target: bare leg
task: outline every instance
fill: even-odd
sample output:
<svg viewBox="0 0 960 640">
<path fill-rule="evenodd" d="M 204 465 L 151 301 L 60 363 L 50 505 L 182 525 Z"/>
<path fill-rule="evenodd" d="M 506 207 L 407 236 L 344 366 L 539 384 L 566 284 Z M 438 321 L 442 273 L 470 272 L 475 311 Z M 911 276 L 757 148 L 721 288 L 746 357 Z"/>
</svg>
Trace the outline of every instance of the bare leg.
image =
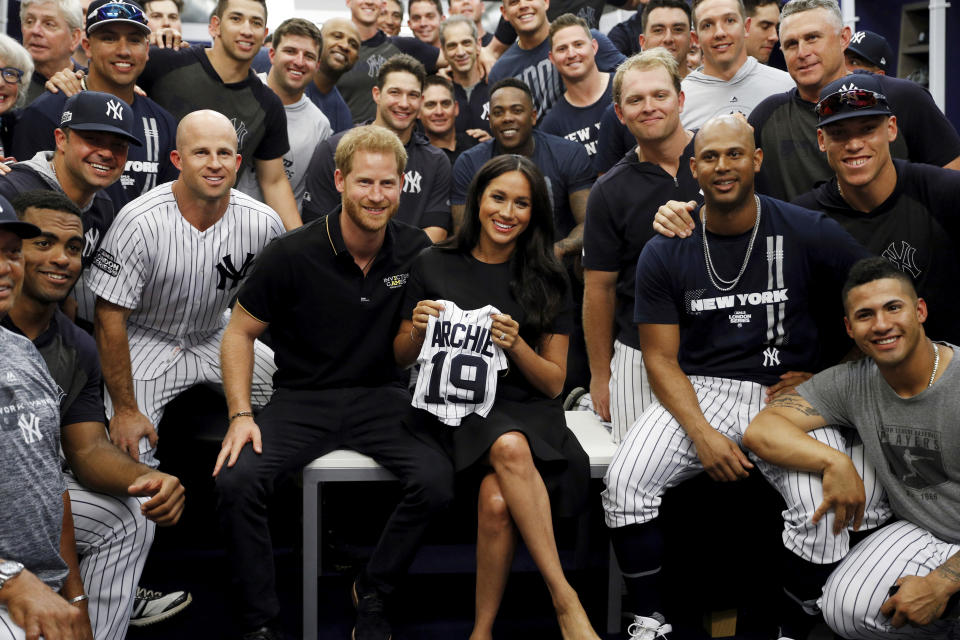
<svg viewBox="0 0 960 640">
<path fill-rule="evenodd" d="M 501 492 L 496 474 L 490 472 L 482 481 L 479 492 L 477 550 L 476 601 L 475 625 L 469 640 L 491 640 L 493 626 L 506 586 L 516 546 L 516 530 Z"/>
<path fill-rule="evenodd" d="M 576 593 L 565 578 L 560 562 L 555 540 L 548 494 L 542 479 L 534 464 L 527 440 L 521 433 L 510 432 L 500 436 L 490 448 L 489 461 L 496 474 L 503 497 L 516 526 L 545 581 L 552 598 L 564 640 L 584 639 L 599 640 L 590 623 Z"/>
</svg>

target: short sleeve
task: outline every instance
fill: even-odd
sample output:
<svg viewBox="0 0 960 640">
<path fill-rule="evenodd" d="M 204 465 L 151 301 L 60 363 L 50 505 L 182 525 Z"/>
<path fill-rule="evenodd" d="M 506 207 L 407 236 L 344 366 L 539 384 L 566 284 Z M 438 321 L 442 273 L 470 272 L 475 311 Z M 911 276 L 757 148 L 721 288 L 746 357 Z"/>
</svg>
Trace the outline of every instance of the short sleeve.
<svg viewBox="0 0 960 640">
<path fill-rule="evenodd" d="M 147 265 L 149 261 L 148 246 L 135 219 L 117 220 L 110 228 L 94 257 L 85 279 L 90 289 L 99 297 L 111 303 L 127 309 L 135 309 L 139 306 L 146 277 Z"/>
<path fill-rule="evenodd" d="M 423 228 L 430 227 L 439 227 L 452 231 L 452 221 L 450 207 L 451 181 L 452 181 L 450 164 L 446 157 L 440 154 L 435 154 L 432 170 L 436 177 L 426 205 L 423 210 L 423 215 L 419 226 Z"/>
<path fill-rule="evenodd" d="M 568 193 L 591 189 L 596 179 L 596 171 L 583 145 L 574 142 L 569 148 L 569 156 L 562 166 L 569 177 L 567 184 Z"/>
<path fill-rule="evenodd" d="M 59 124 L 50 121 L 46 114 L 36 107 L 27 107 L 21 113 L 17 121 L 17 125 L 14 130 L 13 145 L 7 154 L 16 158 L 21 161 L 28 160 L 39 151 L 51 150 L 55 149 L 54 130 Z"/>
<path fill-rule="evenodd" d="M 453 168 L 453 182 L 451 190 L 450 200 L 452 205 L 464 205 L 466 202 L 467 191 L 476 169 L 472 154 L 464 153 L 459 156 L 456 161 Z"/>
<path fill-rule="evenodd" d="M 238 304 L 254 318 L 268 324 L 272 322 L 280 309 L 289 305 L 296 290 L 295 275 L 290 268 L 291 263 L 286 244 L 281 241 L 274 241 L 267 246 L 255 262 L 251 273 L 242 285 L 237 297 Z"/>
<path fill-rule="evenodd" d="M 608 171 L 634 146 L 635 141 L 629 131 L 618 119 L 613 104 L 607 107 L 602 116 L 598 138 L 597 151 L 593 159 L 594 169 L 599 175 Z"/>
<path fill-rule="evenodd" d="M 910 161 L 943 167 L 960 156 L 960 138 L 955 128 L 936 104 L 928 91 L 919 85 L 908 81 L 898 81 L 896 84 L 902 93 L 897 103 L 904 106 L 910 105 L 907 109 L 896 110 L 900 124 L 899 131 L 906 141 Z"/>
<path fill-rule="evenodd" d="M 280 158 L 290 150 L 287 127 L 286 114 L 282 103 L 274 94 L 270 93 L 265 101 L 265 133 L 253 154 L 257 160 L 271 160 Z M 264 89 L 269 93 L 269 89 Z"/>
<path fill-rule="evenodd" d="M 403 302 L 401 306 L 401 318 L 407 320 L 412 319 L 412 313 L 418 302 L 425 299 L 424 264 L 428 253 L 432 249 L 427 249 L 414 259 L 411 265 L 408 279 L 404 288 L 404 295 Z"/>
<path fill-rule="evenodd" d="M 414 37 L 394 36 L 389 38 L 393 45 L 402 52 L 415 58 L 423 64 L 428 74 L 434 74 L 437 70 L 437 63 L 440 53 L 439 49 Z"/>
<path fill-rule="evenodd" d="M 334 160 L 334 149 L 330 138 L 319 143 L 315 149 L 308 166 L 305 180 L 306 188 L 302 212 L 303 222 L 308 222 L 328 214 L 340 204 L 340 195 L 336 188 L 334 180 L 335 165 Z"/>
<path fill-rule="evenodd" d="M 855 239 L 837 222 L 824 214 L 820 214 L 817 224 L 818 238 L 816 242 L 818 249 L 814 254 L 820 262 L 820 271 L 822 275 L 833 278 L 838 282 L 838 291 L 851 267 L 858 261 L 864 258 L 871 257 L 872 254 Z"/>
<path fill-rule="evenodd" d="M 101 395 L 102 379 L 101 369 L 95 345 L 90 338 L 86 344 L 78 344 L 80 354 L 78 366 L 85 372 L 86 378 L 83 387 L 78 395 L 70 405 L 62 409 L 61 420 L 61 425 L 69 425 L 87 422 L 93 422 L 106 423 L 106 419 L 103 402 Z"/>
<path fill-rule="evenodd" d="M 845 399 L 851 397 L 851 367 L 862 363 L 839 364 L 814 375 L 811 379 L 797 387 L 797 391 L 824 419 L 829 424 L 853 425 L 846 410 L 846 404 Z"/>
<path fill-rule="evenodd" d="M 610 40 L 607 36 L 595 29 L 591 29 L 591 33 L 598 43 L 598 50 L 596 56 L 597 67 L 602 71 L 607 72 L 613 72 L 626 58 Z"/>
<path fill-rule="evenodd" d="M 654 239 L 645 246 L 637 263 L 636 272 L 634 322 L 638 324 L 679 324 L 679 315 L 671 285 L 670 271 L 662 261 L 662 257 L 657 249 L 658 242 Z M 670 240 L 670 242 L 683 242 L 683 240 Z"/>
<path fill-rule="evenodd" d="M 497 25 L 494 35 L 498 41 L 505 45 L 510 46 L 516 41 L 517 35 L 512 25 L 502 16 L 501 16 Z"/>
<path fill-rule="evenodd" d="M 623 239 L 623 234 L 615 225 L 612 210 L 607 200 L 606 191 L 603 183 L 599 183 L 591 190 L 588 200 L 583 235 L 583 266 L 587 269 L 602 271 L 619 272 L 620 268 L 619 257 L 622 253 L 621 247 Z"/>
</svg>

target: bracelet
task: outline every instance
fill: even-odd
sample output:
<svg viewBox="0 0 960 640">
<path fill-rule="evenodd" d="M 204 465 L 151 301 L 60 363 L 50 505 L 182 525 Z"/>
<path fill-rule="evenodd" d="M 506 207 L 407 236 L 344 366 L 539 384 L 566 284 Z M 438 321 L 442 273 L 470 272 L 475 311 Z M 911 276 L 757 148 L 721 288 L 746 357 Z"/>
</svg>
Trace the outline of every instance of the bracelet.
<svg viewBox="0 0 960 640">
<path fill-rule="evenodd" d="M 254 417 L 254 412 L 247 410 L 249 411 L 241 411 L 234 414 L 230 416 L 228 422 L 231 423 L 238 417 Z"/>
<path fill-rule="evenodd" d="M 80 595 L 68 600 L 71 605 L 80 603 L 80 602 L 88 600 L 88 594 L 82 594 Z"/>
</svg>

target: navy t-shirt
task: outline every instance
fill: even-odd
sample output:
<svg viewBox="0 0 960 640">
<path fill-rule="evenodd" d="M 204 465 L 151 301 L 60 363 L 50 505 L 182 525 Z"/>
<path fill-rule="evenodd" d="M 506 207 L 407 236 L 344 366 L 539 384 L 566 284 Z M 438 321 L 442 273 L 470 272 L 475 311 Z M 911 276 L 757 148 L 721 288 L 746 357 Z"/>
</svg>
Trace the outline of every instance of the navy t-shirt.
<svg viewBox="0 0 960 640">
<path fill-rule="evenodd" d="M 538 119 L 542 119 L 562 95 L 564 90 L 562 80 L 556 68 L 549 59 L 550 43 L 548 37 L 541 44 L 529 50 L 520 48 L 518 42 L 511 45 L 498 60 L 488 74 L 488 81 L 491 86 L 503 78 L 515 77 L 525 82 L 531 89 L 534 99 L 534 106 L 537 111 Z M 595 29 L 590 31 L 598 43 L 599 49 L 596 55 L 596 65 L 602 71 L 614 71 L 619 64 L 625 60 L 625 56 L 617 50 L 607 37 Z"/>
<path fill-rule="evenodd" d="M 466 90 L 454 81 L 454 96 L 459 107 L 459 112 L 455 122 L 455 129 L 459 132 L 464 132 L 468 129 L 480 129 L 490 132 L 489 115 L 489 86 L 484 80 L 480 80 L 470 91 L 469 98 Z"/>
<path fill-rule="evenodd" d="M 608 34 L 609 38 L 622 54 L 628 57 L 640 52 L 639 37 L 642 32 L 642 7 L 634 15 L 612 27 Z"/>
<path fill-rule="evenodd" d="M 822 211 L 835 220 L 870 251 L 887 259 L 912 279 L 919 295 L 925 299 L 930 313 L 924 327 L 930 338 L 960 344 L 960 300 L 955 291 L 956 283 L 960 282 L 960 254 L 957 250 L 960 239 L 960 217 L 956 212 L 960 196 L 960 172 L 929 165 L 894 159 L 897 175 L 897 184 L 892 194 L 876 209 L 865 213 L 852 209 L 840 195 L 835 178 L 796 199 L 795 204 L 811 209 Z"/>
<path fill-rule="evenodd" d="M 563 94 L 558 101 L 546 116 L 540 122 L 540 130 L 546 133 L 565 138 L 583 145 L 592 163 L 597 150 L 602 117 L 607 107 L 612 104 L 612 90 L 613 74 L 611 73 L 608 80 L 607 91 L 601 98 L 591 105 L 584 107 L 579 107 L 572 105 Z"/>
<path fill-rule="evenodd" d="M 762 207 L 760 225 L 745 272 L 735 288 L 725 292 L 715 288 L 708 277 L 703 244 L 703 227 L 699 224 L 689 238 L 677 239 L 656 236 L 645 246 L 637 265 L 635 323 L 680 325 L 679 363 L 684 373 L 748 381 L 771 386 L 787 371 L 817 371 L 823 364 L 821 350 L 824 331 L 843 332 L 839 309 L 827 329 L 818 323 L 820 308 L 836 309 L 843 283 L 852 264 L 870 254 L 834 221 L 818 213 L 760 195 Z M 735 236 L 708 235 L 712 261 L 722 278 L 734 278 L 742 265 L 752 230 Z"/>
<path fill-rule="evenodd" d="M 546 177 L 554 212 L 554 220 L 556 228 L 556 239 L 565 238 L 576 224 L 569 203 L 569 193 L 590 189 L 596 179 L 596 175 L 582 145 L 534 130 L 534 152 L 531 158 Z M 453 184 L 451 204 L 462 205 L 466 203 L 467 190 L 473 177 L 490 157 L 503 153 L 493 139 L 480 144 L 462 153 L 453 167 Z"/>
<path fill-rule="evenodd" d="M 748 119 L 755 131 L 756 144 L 765 151 L 763 166 L 757 176 L 757 189 L 774 197 L 791 200 L 834 175 L 817 143 L 817 117 L 814 112 L 815 104 L 803 100 L 795 89 L 771 96 L 759 104 L 751 113 Z M 898 137 L 891 145 L 891 153 L 896 157 L 943 167 L 960 155 L 960 135 L 936 105 L 928 92 L 917 83 L 888 76 L 877 76 L 880 87 L 898 121 Z"/>
<path fill-rule="evenodd" d="M 623 158 L 626 153 L 636 146 L 636 140 L 627 127 L 620 122 L 616 114 L 614 105 L 610 104 L 605 109 L 600 121 L 597 151 L 592 160 L 598 174 L 604 173 Z"/>
<path fill-rule="evenodd" d="M 135 132 L 144 142 L 143 146 L 129 145 L 126 166 L 120 178 L 105 190 L 118 210 L 143 193 L 159 185 L 177 179 L 179 172 L 170 161 L 170 153 L 175 147 L 176 123 L 170 113 L 148 97 L 136 96 L 132 104 Z M 22 111 L 14 134 L 12 154 L 19 159 L 26 160 L 33 157 L 38 151 L 55 150 L 54 129 L 59 127 L 61 115 L 67 98 L 63 92 L 53 93 L 47 92 Z"/>
<path fill-rule="evenodd" d="M 329 121 L 333 134 L 353 127 L 353 120 L 350 110 L 336 86 L 328 93 L 324 94 L 312 83 L 307 85 L 305 95 L 322 111 Z"/>
</svg>

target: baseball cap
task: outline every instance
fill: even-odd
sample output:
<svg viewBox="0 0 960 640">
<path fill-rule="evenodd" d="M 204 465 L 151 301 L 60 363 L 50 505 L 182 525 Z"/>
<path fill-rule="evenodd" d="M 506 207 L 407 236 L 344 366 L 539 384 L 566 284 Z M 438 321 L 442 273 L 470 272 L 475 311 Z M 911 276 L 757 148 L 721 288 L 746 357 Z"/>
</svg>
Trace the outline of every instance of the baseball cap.
<svg viewBox="0 0 960 640">
<path fill-rule="evenodd" d="M 886 71 L 893 59 L 893 52 L 887 40 L 882 36 L 871 31 L 864 30 L 854 33 L 848 46 L 847 51 L 855 54 L 872 64 Z"/>
<path fill-rule="evenodd" d="M 40 228 L 30 223 L 22 221 L 18 219 L 14 208 L 10 202 L 5 198 L 0 195 L 0 231 L 7 231 L 12 232 L 22 238 L 32 238 L 40 235 L 41 231 Z"/>
<path fill-rule="evenodd" d="M 818 118 L 818 127 L 849 118 L 877 115 L 893 115 L 885 96 L 881 91 L 879 76 L 869 73 L 855 73 L 829 83 L 821 93 L 821 98 L 815 107 Z"/>
<path fill-rule="evenodd" d="M 68 128 L 79 131 L 97 131 L 113 133 L 121 136 L 137 146 L 143 146 L 143 142 L 134 131 L 134 118 L 132 108 L 123 100 L 114 95 L 102 92 L 85 90 L 68 98 L 63 108 L 59 128 Z"/>
<path fill-rule="evenodd" d="M 94 0 L 88 7 L 86 18 L 86 31 L 88 35 L 94 30 L 102 25 L 115 23 L 128 24 L 138 27 L 145 34 L 149 34 L 150 30 L 142 7 L 137 3 L 127 0 Z"/>
</svg>

